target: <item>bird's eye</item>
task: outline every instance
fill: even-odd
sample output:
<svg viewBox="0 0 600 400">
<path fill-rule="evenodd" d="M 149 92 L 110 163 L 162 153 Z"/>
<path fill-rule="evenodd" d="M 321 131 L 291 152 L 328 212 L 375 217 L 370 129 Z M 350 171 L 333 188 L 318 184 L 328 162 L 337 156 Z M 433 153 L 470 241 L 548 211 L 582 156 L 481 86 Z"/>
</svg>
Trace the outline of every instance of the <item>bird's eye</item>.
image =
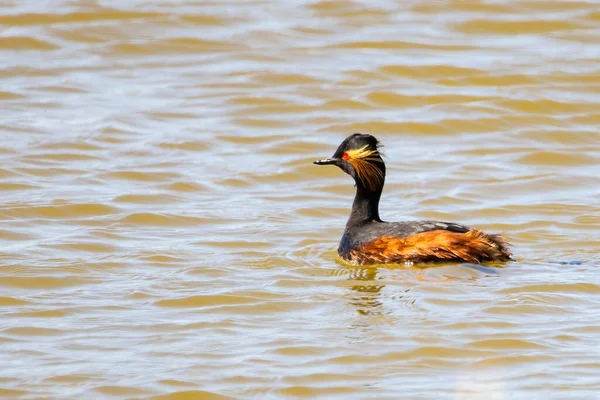
<svg viewBox="0 0 600 400">
<path fill-rule="evenodd" d="M 343 153 L 342 158 L 345 160 L 347 160 L 349 157 L 348 153 Z"/>
</svg>

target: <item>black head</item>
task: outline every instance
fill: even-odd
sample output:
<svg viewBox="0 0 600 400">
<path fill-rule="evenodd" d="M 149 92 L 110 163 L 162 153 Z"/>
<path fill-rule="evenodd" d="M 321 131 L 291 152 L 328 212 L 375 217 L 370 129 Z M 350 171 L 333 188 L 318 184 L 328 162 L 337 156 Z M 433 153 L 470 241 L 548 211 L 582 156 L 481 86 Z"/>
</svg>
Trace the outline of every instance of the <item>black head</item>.
<svg viewBox="0 0 600 400">
<path fill-rule="evenodd" d="M 344 140 L 331 158 L 315 161 L 314 164 L 321 165 L 325 165 L 332 164 L 337 166 L 354 178 L 356 184 L 362 188 L 372 191 L 380 191 L 383 187 L 386 171 L 384 162 L 379 151 L 381 144 L 374 136 L 366 134 L 355 133 Z"/>
</svg>

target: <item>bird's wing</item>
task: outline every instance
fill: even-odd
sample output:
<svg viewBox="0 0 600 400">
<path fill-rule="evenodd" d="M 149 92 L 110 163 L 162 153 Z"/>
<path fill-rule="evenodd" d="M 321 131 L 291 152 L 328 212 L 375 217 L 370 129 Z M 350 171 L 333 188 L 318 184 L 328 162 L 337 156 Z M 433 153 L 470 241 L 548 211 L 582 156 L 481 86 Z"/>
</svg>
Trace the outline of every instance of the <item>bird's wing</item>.
<svg viewBox="0 0 600 400">
<path fill-rule="evenodd" d="M 438 230 L 448 231 L 456 233 L 465 233 L 471 230 L 471 228 L 467 226 L 455 223 L 439 221 L 405 221 L 401 222 L 394 222 L 381 224 L 379 228 L 378 236 L 390 236 L 398 238 L 404 238 L 421 233 Z"/>
</svg>

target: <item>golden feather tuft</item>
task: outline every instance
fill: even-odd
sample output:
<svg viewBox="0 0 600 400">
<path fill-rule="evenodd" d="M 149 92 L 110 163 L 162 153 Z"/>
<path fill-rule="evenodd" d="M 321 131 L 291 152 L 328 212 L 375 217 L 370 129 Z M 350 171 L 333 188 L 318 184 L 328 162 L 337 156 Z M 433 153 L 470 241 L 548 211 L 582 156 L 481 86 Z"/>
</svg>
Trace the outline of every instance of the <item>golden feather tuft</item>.
<svg viewBox="0 0 600 400">
<path fill-rule="evenodd" d="M 382 169 L 374 163 L 384 163 L 378 150 L 370 148 L 368 144 L 361 148 L 347 151 L 348 160 L 354 167 L 358 177 L 363 184 L 368 188 L 373 191 L 383 186 L 384 174 Z"/>
</svg>

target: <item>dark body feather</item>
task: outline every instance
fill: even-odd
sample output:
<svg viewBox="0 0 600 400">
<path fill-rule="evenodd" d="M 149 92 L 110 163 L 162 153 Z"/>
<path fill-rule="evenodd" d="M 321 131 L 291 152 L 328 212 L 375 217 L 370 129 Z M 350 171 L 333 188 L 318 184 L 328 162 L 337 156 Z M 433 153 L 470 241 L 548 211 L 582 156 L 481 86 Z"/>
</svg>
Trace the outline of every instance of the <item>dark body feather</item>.
<svg viewBox="0 0 600 400">
<path fill-rule="evenodd" d="M 378 152 L 379 142 L 371 135 L 354 134 L 346 139 L 340 146 L 332 158 L 315 162 L 319 164 L 334 164 L 353 177 L 356 183 L 356 194 L 351 213 L 338 249 L 339 256 L 348 262 L 359 265 L 389 263 L 469 262 L 478 263 L 493 261 L 507 261 L 511 259 L 508 245 L 501 234 L 487 234 L 464 225 L 449 222 L 427 221 L 384 222 L 379 218 L 378 207 L 385 178 L 385 165 Z"/>
<path fill-rule="evenodd" d="M 411 221 L 390 223 L 373 221 L 367 224 L 349 226 L 343 236 L 338 249 L 338 253 L 341 258 L 351 263 L 359 265 L 387 263 L 397 263 L 464 262 L 479 263 L 491 261 L 510 261 L 510 254 L 507 243 L 501 235 L 490 235 L 463 225 L 453 223 L 437 221 Z"/>
</svg>

